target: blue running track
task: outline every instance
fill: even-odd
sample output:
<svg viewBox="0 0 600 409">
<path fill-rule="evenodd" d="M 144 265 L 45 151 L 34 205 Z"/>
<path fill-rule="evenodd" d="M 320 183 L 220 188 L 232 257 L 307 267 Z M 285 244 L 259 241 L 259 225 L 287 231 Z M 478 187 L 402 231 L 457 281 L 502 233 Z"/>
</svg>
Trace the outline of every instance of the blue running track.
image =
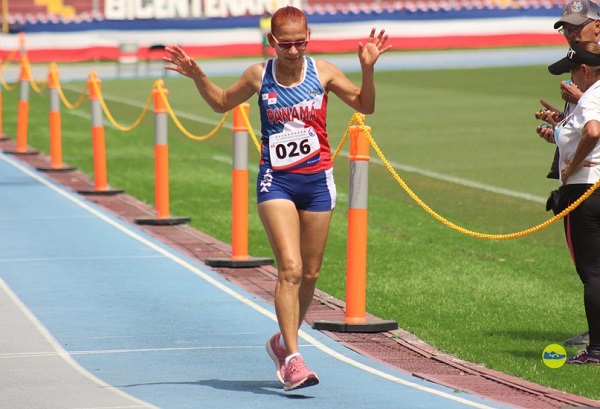
<svg viewBox="0 0 600 409">
<path fill-rule="evenodd" d="M 307 326 L 301 330 L 301 351 L 312 370 L 317 372 L 321 380 L 318 386 L 285 393 L 275 377 L 274 367 L 264 348 L 265 341 L 277 330 L 273 306 L 228 282 L 207 267 L 187 257 L 55 183 L 12 157 L 0 153 L 0 407 L 10 409 L 33 409 L 74 408 L 81 409 L 154 408 L 309 408 L 313 409 L 356 408 L 507 408 L 502 405 L 415 378 L 357 354 Z"/>
</svg>

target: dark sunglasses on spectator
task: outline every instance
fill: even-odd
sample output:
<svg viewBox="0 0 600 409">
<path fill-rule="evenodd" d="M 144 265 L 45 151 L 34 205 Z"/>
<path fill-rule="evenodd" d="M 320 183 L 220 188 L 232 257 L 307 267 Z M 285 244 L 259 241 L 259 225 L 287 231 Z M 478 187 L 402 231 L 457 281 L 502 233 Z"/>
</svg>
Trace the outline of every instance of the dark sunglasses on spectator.
<svg viewBox="0 0 600 409">
<path fill-rule="evenodd" d="M 572 34 L 576 34 L 580 32 L 584 27 L 595 20 L 592 19 L 588 19 L 588 20 L 581 24 L 580 25 L 568 27 L 568 28 L 563 26 L 563 27 L 558 30 L 560 34 L 564 36 Z"/>
</svg>

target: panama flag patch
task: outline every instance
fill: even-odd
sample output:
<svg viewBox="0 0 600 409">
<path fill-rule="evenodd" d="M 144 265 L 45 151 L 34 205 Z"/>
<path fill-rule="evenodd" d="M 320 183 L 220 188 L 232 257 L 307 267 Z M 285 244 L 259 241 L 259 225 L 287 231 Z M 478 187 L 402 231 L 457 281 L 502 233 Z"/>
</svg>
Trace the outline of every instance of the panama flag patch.
<svg viewBox="0 0 600 409">
<path fill-rule="evenodd" d="M 266 100 L 268 105 L 272 105 L 277 103 L 277 93 L 275 92 L 269 92 L 271 93 L 266 93 L 262 94 L 262 99 L 263 101 Z"/>
</svg>

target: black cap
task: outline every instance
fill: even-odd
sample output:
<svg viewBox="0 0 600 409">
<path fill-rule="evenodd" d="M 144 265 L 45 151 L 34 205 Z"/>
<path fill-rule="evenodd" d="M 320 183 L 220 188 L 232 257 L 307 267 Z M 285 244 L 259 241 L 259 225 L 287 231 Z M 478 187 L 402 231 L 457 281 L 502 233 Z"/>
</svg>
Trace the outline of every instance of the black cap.
<svg viewBox="0 0 600 409">
<path fill-rule="evenodd" d="M 569 49 L 566 56 L 562 59 L 549 66 L 548 69 L 551 74 L 558 75 L 566 73 L 582 64 L 590 66 L 600 66 L 600 54 L 596 54 L 585 50 L 574 44 Z"/>
<path fill-rule="evenodd" d="M 565 22 L 576 26 L 584 23 L 589 19 L 596 20 L 600 19 L 598 6 L 595 2 L 588 0 L 570 0 L 563 8 L 561 19 L 554 24 L 554 28 L 557 29 L 561 27 Z"/>
</svg>

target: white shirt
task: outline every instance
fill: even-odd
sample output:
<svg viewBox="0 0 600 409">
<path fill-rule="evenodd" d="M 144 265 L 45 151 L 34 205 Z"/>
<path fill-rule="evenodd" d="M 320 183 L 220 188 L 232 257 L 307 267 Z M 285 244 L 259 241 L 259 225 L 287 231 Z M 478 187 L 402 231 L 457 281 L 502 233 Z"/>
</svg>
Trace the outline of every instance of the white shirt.
<svg viewBox="0 0 600 409">
<path fill-rule="evenodd" d="M 578 145 L 582 137 L 584 127 L 589 121 L 593 120 L 600 121 L 600 81 L 592 85 L 582 96 L 570 115 L 565 118 L 564 123 L 561 128 L 562 123 L 557 126 L 555 132 L 558 131 L 558 139 L 556 140 L 560 153 L 560 174 L 567 165 L 566 161 L 572 160 Z M 597 144 L 584 160 L 598 165 L 591 167 L 583 167 L 572 174 L 567 180 L 567 184 L 593 184 L 600 178 L 600 149 L 600 144 Z"/>
</svg>

